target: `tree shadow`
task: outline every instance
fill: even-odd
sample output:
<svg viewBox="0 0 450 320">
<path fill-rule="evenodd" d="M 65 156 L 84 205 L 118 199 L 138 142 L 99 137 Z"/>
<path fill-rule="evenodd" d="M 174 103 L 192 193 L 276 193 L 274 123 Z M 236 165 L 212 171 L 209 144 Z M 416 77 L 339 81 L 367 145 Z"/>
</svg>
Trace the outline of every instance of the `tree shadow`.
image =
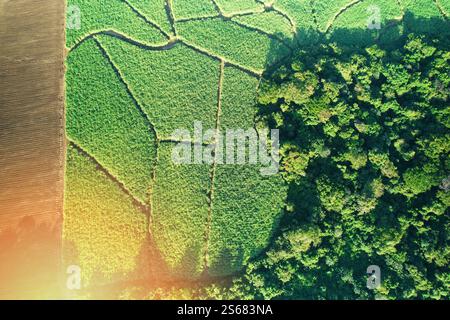
<svg viewBox="0 0 450 320">
<path fill-rule="evenodd" d="M 292 55 L 285 56 L 285 50 L 281 49 L 279 43 L 274 43 L 269 51 L 267 61 L 279 61 L 273 64 L 267 64 L 263 79 L 261 88 L 264 88 L 264 81 L 269 78 L 272 82 L 278 78 L 281 84 L 288 71 L 296 68 L 295 63 L 301 63 L 306 70 L 316 73 L 316 67 L 319 52 L 323 51 L 323 46 L 333 44 L 340 50 L 339 57 L 344 62 L 350 62 L 352 55 L 363 52 L 370 47 L 376 45 L 381 49 L 388 51 L 397 48 L 407 36 L 414 35 L 425 38 L 431 35 L 439 38 L 439 42 L 434 44 L 439 49 L 450 50 L 450 21 L 441 17 L 429 18 L 417 18 L 411 11 L 406 11 L 402 20 L 391 20 L 386 22 L 381 30 L 336 28 L 329 33 L 322 33 L 313 28 L 305 29 L 301 28 L 296 31 L 297 36 L 291 40 L 282 34 L 276 34 L 292 47 Z M 306 194 L 301 189 L 301 185 L 308 182 L 304 181 L 289 182 L 288 203 L 293 203 L 299 208 L 311 214 L 315 211 L 320 202 L 316 192 Z M 289 122 L 294 126 L 280 128 L 280 136 L 281 144 L 288 141 L 299 146 L 308 146 L 314 133 L 310 127 L 306 128 L 305 124 L 293 117 Z M 257 119 L 266 122 L 269 128 L 276 128 L 277 119 L 273 118 L 274 111 L 278 111 L 276 101 L 271 103 L 259 106 Z M 332 171 L 333 167 L 325 158 L 319 163 L 324 171 L 334 175 L 340 174 Z M 328 65 L 327 68 L 336 69 L 334 65 Z"/>
</svg>

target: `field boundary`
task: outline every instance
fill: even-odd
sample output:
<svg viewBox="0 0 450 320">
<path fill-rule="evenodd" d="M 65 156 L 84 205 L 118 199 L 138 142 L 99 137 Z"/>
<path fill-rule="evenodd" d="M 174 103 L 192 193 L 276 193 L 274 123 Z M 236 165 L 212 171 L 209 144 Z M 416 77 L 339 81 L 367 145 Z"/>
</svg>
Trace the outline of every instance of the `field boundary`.
<svg viewBox="0 0 450 320">
<path fill-rule="evenodd" d="M 443 17 L 444 19 L 448 20 L 449 18 L 448 14 L 444 9 L 440 3 L 439 0 L 433 0 L 433 1 L 438 9 L 440 13 Z"/>
<path fill-rule="evenodd" d="M 217 164 L 218 154 L 219 154 L 218 149 L 221 146 L 217 143 L 220 132 L 220 128 L 222 108 L 222 95 L 224 78 L 225 66 L 225 62 L 223 59 L 220 63 L 220 74 L 218 83 L 217 98 L 216 129 L 214 140 L 214 159 L 213 163 L 211 167 L 210 175 L 211 183 L 209 194 L 209 202 L 208 215 L 206 224 L 205 229 L 205 237 L 204 260 L 204 272 L 207 272 L 209 264 L 209 253 L 210 237 L 212 221 L 214 197 L 214 187 Z"/>
<path fill-rule="evenodd" d="M 134 196 L 120 180 L 118 179 L 90 153 L 80 146 L 81 145 L 72 139 L 68 138 L 69 144 L 73 148 L 82 156 L 88 160 L 95 165 L 96 169 L 105 174 L 107 178 L 120 188 L 122 192 L 128 196 L 132 201 L 133 203 L 140 211 L 148 216 L 149 212 L 149 207 Z"/>
<path fill-rule="evenodd" d="M 139 17 L 142 19 L 148 24 L 159 30 L 161 34 L 165 36 L 168 40 L 169 39 L 171 38 L 169 34 L 165 31 L 156 23 L 150 19 L 136 8 L 127 0 L 123 0 L 126 5 Z"/>
<path fill-rule="evenodd" d="M 342 7 L 339 10 L 331 19 L 327 24 L 327 25 L 324 32 L 326 34 L 331 30 L 335 21 L 343 14 L 349 9 L 354 6 L 364 1 L 365 0 L 353 0 L 353 1 Z"/>
</svg>

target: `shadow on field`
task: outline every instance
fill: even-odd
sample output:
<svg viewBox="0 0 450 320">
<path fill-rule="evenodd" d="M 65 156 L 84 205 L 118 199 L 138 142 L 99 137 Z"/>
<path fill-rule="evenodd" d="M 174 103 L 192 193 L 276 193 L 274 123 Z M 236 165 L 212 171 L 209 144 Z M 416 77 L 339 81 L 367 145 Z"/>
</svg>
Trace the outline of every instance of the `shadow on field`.
<svg viewBox="0 0 450 320">
<path fill-rule="evenodd" d="M 335 44 L 342 52 L 343 62 L 349 62 L 352 55 L 361 52 L 374 45 L 388 52 L 399 47 L 404 39 L 410 35 L 422 36 L 426 39 L 430 35 L 439 38 L 439 42 L 435 44 L 436 48 L 450 50 L 450 24 L 448 20 L 440 17 L 425 19 L 416 17 L 411 12 L 407 11 L 401 20 L 395 20 L 389 21 L 382 26 L 381 30 L 357 29 L 349 29 L 343 28 L 333 29 L 327 34 L 320 33 L 314 29 L 298 29 L 296 39 L 287 39 L 280 34 L 276 35 L 291 45 L 293 54 L 287 57 L 283 56 L 285 51 L 281 50 L 279 44 L 274 44 L 268 56 L 267 61 L 280 61 L 274 65 L 268 65 L 263 78 L 274 82 L 272 76 L 277 73 L 281 77 L 293 69 L 292 64 L 298 61 L 297 53 L 302 51 L 304 60 L 301 61 L 306 69 L 312 73 L 316 73 L 315 65 L 321 57 L 319 53 L 321 46 L 328 44 Z M 287 203 L 295 206 L 295 220 L 292 214 L 284 214 L 279 224 L 273 230 L 271 245 L 259 256 L 262 257 L 274 244 L 276 238 L 280 235 L 282 230 L 290 229 L 293 225 L 299 226 L 310 223 L 314 223 L 322 209 L 318 191 L 316 185 L 306 181 L 299 182 L 288 182 L 289 189 L 287 199 Z M 312 130 L 298 121 L 298 125 L 280 128 L 280 145 L 288 144 L 297 146 L 301 149 L 311 147 Z M 272 115 L 278 110 L 276 104 L 259 105 L 259 119 L 264 119 L 269 128 L 277 128 L 277 120 Z M 342 176 L 342 172 L 336 172 L 335 166 L 331 165 L 331 160 L 323 158 L 315 171 L 326 173 L 331 176 Z M 356 274 L 366 275 L 366 266 L 375 263 L 383 263 L 375 261 L 360 261 L 359 265 L 350 264 Z M 332 288 L 338 284 L 330 283 L 328 288 Z M 296 122 L 291 119 L 292 123 Z"/>
</svg>

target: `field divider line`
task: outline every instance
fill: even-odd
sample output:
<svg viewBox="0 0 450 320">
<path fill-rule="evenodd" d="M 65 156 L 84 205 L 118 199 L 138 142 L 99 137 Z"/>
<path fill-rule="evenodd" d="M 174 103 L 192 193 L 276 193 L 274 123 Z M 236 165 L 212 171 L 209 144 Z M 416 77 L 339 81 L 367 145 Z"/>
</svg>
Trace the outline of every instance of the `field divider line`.
<svg viewBox="0 0 450 320">
<path fill-rule="evenodd" d="M 132 201 L 135 206 L 144 214 L 148 216 L 149 212 L 149 207 L 144 203 L 135 197 L 127 187 L 104 166 L 96 159 L 96 157 L 84 149 L 80 144 L 76 142 L 72 139 L 68 137 L 67 139 L 70 146 L 74 148 L 78 153 L 87 159 L 95 165 L 96 169 L 106 175 L 106 177 L 120 188 L 122 192 L 126 194 Z"/>
<path fill-rule="evenodd" d="M 70 48 L 68 50 L 69 54 L 76 49 L 82 44 L 86 41 L 98 35 L 105 35 L 117 38 L 118 39 L 127 42 L 136 46 L 138 46 L 147 50 L 158 51 L 168 50 L 172 48 L 178 41 L 170 40 L 164 43 L 160 44 L 150 44 L 143 42 L 141 42 L 127 35 L 113 29 L 106 29 L 91 33 L 86 35 L 80 40 Z"/>
<path fill-rule="evenodd" d="M 217 142 L 219 139 L 221 122 L 220 122 L 222 110 L 222 95 L 223 85 L 225 66 L 225 61 L 221 59 L 220 64 L 220 72 L 218 84 L 217 97 L 218 101 L 217 102 L 216 125 L 216 130 L 214 140 L 215 147 L 214 150 L 214 161 L 211 167 L 210 177 L 211 181 L 209 196 L 209 203 L 208 214 L 205 229 L 205 237 L 204 260 L 204 271 L 206 275 L 209 265 L 209 255 L 210 239 L 212 224 L 213 213 L 214 193 L 214 187 L 219 150 L 217 149 L 221 146 Z"/>
<path fill-rule="evenodd" d="M 289 21 L 293 34 L 296 35 L 297 33 L 297 26 L 295 22 L 292 17 L 281 9 L 277 7 L 275 3 L 272 6 L 272 10 L 276 12 L 282 16 Z"/>
<path fill-rule="evenodd" d="M 175 21 L 178 23 L 188 22 L 195 21 L 208 20 L 210 19 L 221 18 L 221 16 L 217 14 L 215 15 L 209 15 L 193 17 L 185 18 L 179 18 Z"/>
<path fill-rule="evenodd" d="M 251 76 L 258 78 L 262 75 L 262 71 L 257 71 L 250 68 L 245 67 L 234 62 L 230 61 L 223 57 L 214 54 L 205 49 L 193 44 L 188 41 L 184 39 L 179 39 L 179 42 L 186 46 L 187 47 L 197 52 L 207 56 L 215 60 L 220 61 L 224 61 L 225 63 L 235 67 L 240 70 L 250 75 Z"/>
<path fill-rule="evenodd" d="M 248 25 L 239 21 L 232 19 L 230 21 L 235 24 L 250 31 L 256 32 L 262 35 L 267 37 L 273 41 L 275 41 L 279 42 L 284 45 L 291 51 L 293 51 L 293 50 L 292 46 L 288 42 L 273 34 L 267 32 L 261 29 L 254 27 Z"/>
<path fill-rule="evenodd" d="M 155 138 L 154 146 L 156 155 L 153 163 L 152 170 L 150 174 L 151 178 L 151 185 L 149 190 L 147 190 L 148 194 L 148 199 L 149 201 L 146 213 L 147 213 L 149 224 L 147 229 L 151 235 L 151 230 L 153 207 L 153 188 L 156 183 L 156 168 L 158 164 L 159 152 L 159 147 L 160 143 L 159 139 L 158 134 L 154 125 L 151 121 L 149 116 L 144 110 L 139 102 L 133 93 L 130 86 L 129 86 L 120 70 L 114 63 L 107 51 L 102 45 L 98 39 L 94 37 L 94 41 L 95 41 L 99 49 L 110 64 L 114 71 L 119 81 L 125 86 L 127 93 L 132 100 L 139 113 L 143 119 L 149 129 L 153 134 Z"/>
<path fill-rule="evenodd" d="M 433 1 L 438 9 L 440 13 L 446 21 L 447 20 L 449 19 L 448 13 L 444 10 L 444 9 L 440 3 L 439 0 L 433 0 Z"/>
<path fill-rule="evenodd" d="M 212 3 L 219 15 L 223 16 L 223 11 L 221 7 L 219 5 L 215 0 L 211 0 Z"/>
<path fill-rule="evenodd" d="M 159 140 L 157 131 L 148 114 L 144 110 L 132 91 L 130 85 L 126 81 L 120 69 L 116 66 L 111 57 L 107 51 L 102 45 L 98 39 L 94 37 L 93 38 L 99 49 L 103 55 L 107 60 L 113 69 L 119 81 L 124 85 L 128 95 L 132 99 L 133 103 L 137 109 L 137 110 L 143 119 L 146 123 L 150 130 L 154 135 L 156 140 Z"/>
<path fill-rule="evenodd" d="M 216 144 L 213 142 L 209 143 L 207 142 L 203 142 L 201 143 L 189 140 L 181 140 L 169 138 L 163 138 L 159 140 L 160 143 L 169 144 L 189 144 L 192 146 L 201 146 L 206 147 L 213 146 Z"/>
<path fill-rule="evenodd" d="M 169 24 L 171 25 L 172 31 L 174 36 L 176 37 L 178 36 L 177 31 L 175 26 L 176 22 L 175 14 L 174 13 L 172 0 L 166 0 L 165 5 L 166 13 L 169 20 Z"/>
<path fill-rule="evenodd" d="M 141 12 L 135 7 L 127 0 L 123 0 L 123 1 L 139 18 L 143 19 L 146 23 L 159 30 L 161 34 L 162 34 L 168 39 L 170 39 L 171 38 L 169 34 L 162 29 L 159 25 L 150 19 L 144 14 Z"/>
<path fill-rule="evenodd" d="M 353 0 L 353 1 L 340 8 L 339 10 L 332 18 L 328 23 L 325 29 L 324 33 L 327 34 L 333 26 L 334 22 L 336 21 L 338 17 L 344 13 L 349 9 L 354 6 L 365 0 Z"/>
</svg>

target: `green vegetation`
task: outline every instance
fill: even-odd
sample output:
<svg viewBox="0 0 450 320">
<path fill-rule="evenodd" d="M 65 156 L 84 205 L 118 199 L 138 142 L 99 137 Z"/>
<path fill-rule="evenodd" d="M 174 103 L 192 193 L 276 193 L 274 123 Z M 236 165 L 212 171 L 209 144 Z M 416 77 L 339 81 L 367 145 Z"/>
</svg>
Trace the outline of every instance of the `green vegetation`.
<svg viewBox="0 0 450 320">
<path fill-rule="evenodd" d="M 248 261 L 252 257 L 260 253 L 267 245 L 281 215 L 283 204 L 286 194 L 286 188 L 279 176 L 271 177 L 263 177 L 260 172 L 260 167 L 255 165 L 236 166 L 217 164 L 215 172 L 212 207 L 212 219 L 209 243 L 208 270 L 211 275 L 226 275 L 233 271 L 239 271 Z M 222 91 L 222 101 L 220 123 L 220 130 L 224 133 L 226 129 L 251 128 L 255 127 L 255 117 L 258 111 L 255 106 L 256 98 L 257 79 L 233 67 L 224 67 L 224 81 Z"/>
<path fill-rule="evenodd" d="M 75 44 L 88 35 L 102 31 L 115 31 L 148 44 L 154 44 L 167 42 L 167 38 L 156 28 L 146 22 L 143 18 L 138 16 L 124 1 L 118 0 L 68 0 L 68 5 L 75 5 L 79 7 L 81 14 L 81 30 L 67 28 L 67 47 L 72 48 Z"/>
<path fill-rule="evenodd" d="M 414 1 L 410 0 L 400 0 L 404 8 L 407 8 L 409 15 L 413 15 L 417 19 L 406 19 L 407 25 L 410 30 L 426 33 L 432 33 L 436 31 L 440 26 L 439 20 L 431 18 L 442 16 L 437 6 L 435 1 L 421 0 Z M 440 3 L 444 3 L 444 1 L 440 1 Z"/>
<path fill-rule="evenodd" d="M 450 2 L 445 0 L 437 0 L 438 5 L 439 5 L 447 16 L 448 17 L 450 17 Z"/>
<path fill-rule="evenodd" d="M 244 66 L 260 73 L 268 63 L 274 62 L 273 57 L 268 56 L 270 52 L 274 50 L 274 47 L 283 47 L 282 43 L 277 43 L 273 41 L 266 36 L 259 33 L 242 27 L 235 24 L 230 21 L 224 21 L 220 18 L 197 21 L 190 21 L 177 24 L 177 28 L 182 35 L 188 42 L 206 49 L 216 55 L 224 57 L 225 59 L 238 65 Z"/>
<path fill-rule="evenodd" d="M 395 19 L 399 19 L 403 13 L 399 5 L 396 1 L 382 0 L 370 0 L 368 1 L 364 1 L 354 5 L 339 16 L 333 24 L 333 28 L 337 29 L 341 28 L 352 29 L 363 29 L 367 27 L 370 22 L 374 24 L 377 22 L 376 16 L 377 12 L 375 8 L 379 9 L 379 15 L 381 26 L 385 25 Z M 371 21 L 370 16 L 374 19 Z M 370 10 L 372 8 L 375 10 Z"/>
<path fill-rule="evenodd" d="M 313 10 L 315 18 L 317 22 L 317 26 L 321 32 L 325 32 L 332 24 L 337 15 L 340 13 L 343 8 L 345 8 L 356 0 L 335 0 L 331 1 L 325 0 L 315 0 L 311 9 Z M 363 17 L 362 22 L 365 23 L 370 15 L 366 14 Z"/>
<path fill-rule="evenodd" d="M 66 76 L 67 84 L 66 93 L 67 123 L 66 130 L 68 138 L 76 143 L 91 155 L 123 184 L 137 198 L 143 203 L 146 203 L 151 182 L 151 175 L 156 157 L 155 136 L 150 125 L 141 114 L 126 90 L 125 86 L 118 79 L 111 64 L 103 55 L 94 40 L 88 40 L 69 56 L 67 61 L 68 69 Z"/>
<path fill-rule="evenodd" d="M 260 3 L 255 0 L 214 0 L 217 4 L 223 13 L 228 14 L 232 14 L 237 12 L 248 11 L 253 11 L 259 9 L 263 7 L 261 3 Z"/>
<path fill-rule="evenodd" d="M 210 16 L 218 14 L 211 0 L 173 0 L 173 8 L 176 19 L 183 19 L 188 18 Z"/>
<path fill-rule="evenodd" d="M 301 31 L 299 35 L 300 39 L 302 38 L 302 34 L 306 32 L 311 29 L 315 29 L 314 19 L 312 14 L 311 1 L 309 0 L 299 0 L 295 1 L 289 0 L 278 0 L 274 2 L 273 8 L 285 14 L 294 24 L 295 30 Z"/>
<path fill-rule="evenodd" d="M 277 227 L 286 193 L 286 187 L 280 176 L 265 177 L 261 175 L 259 166 L 251 165 L 240 166 L 230 165 L 217 165 L 214 184 L 214 192 L 211 229 L 210 233 L 208 266 L 210 275 L 227 275 L 231 272 L 236 272 L 242 270 L 242 265 L 246 265 L 250 259 L 266 248 L 273 232 Z"/>
<path fill-rule="evenodd" d="M 253 15 L 249 15 L 233 18 L 234 21 L 237 21 L 252 28 L 256 28 L 265 32 L 273 35 L 277 35 L 283 38 L 288 38 L 288 39 L 293 37 L 293 29 L 286 18 L 274 11 L 270 11 Z"/>
<path fill-rule="evenodd" d="M 172 31 L 172 27 L 168 18 L 168 14 L 166 8 L 166 0 L 128 0 L 126 1 L 134 7 L 137 10 L 141 13 L 150 21 L 161 28 L 165 32 L 170 34 Z"/>
<path fill-rule="evenodd" d="M 65 195 L 63 236 L 64 244 L 64 264 L 69 265 L 79 265 L 82 271 L 82 282 L 85 287 L 94 284 L 103 284 L 123 279 L 124 275 L 137 274 L 144 274 L 147 262 L 139 260 L 141 251 L 146 248 L 148 219 L 133 203 L 132 199 L 124 193 L 116 183 L 112 181 L 101 171 L 97 169 L 95 164 L 70 145 L 67 150 L 66 180 Z"/>
<path fill-rule="evenodd" d="M 196 52 L 183 45 L 178 44 L 170 50 L 154 51 L 144 49 L 108 36 L 101 36 L 99 40 L 105 48 L 129 86 L 132 92 L 153 124 L 160 139 L 168 139 L 176 129 L 192 129 L 195 120 L 201 120 L 205 128 L 214 128 L 217 106 L 217 87 L 219 80 L 219 62 Z"/>
<path fill-rule="evenodd" d="M 152 214 L 151 233 L 159 249 L 173 273 L 180 276 L 195 278 L 200 275 L 204 268 L 205 231 L 209 208 L 207 195 L 210 189 L 210 167 L 204 164 L 192 165 L 179 165 L 172 162 L 172 151 L 176 144 L 162 143 L 159 149 L 159 163 L 155 176 L 155 184 L 152 191 Z"/>
<path fill-rule="evenodd" d="M 332 39 L 340 43 L 366 45 L 373 43 L 373 39 L 380 38 L 380 33 L 386 33 L 389 29 L 388 25 L 394 21 L 399 19 L 402 17 L 403 13 L 400 7 L 396 1 L 384 0 L 385 1 L 371 0 L 361 2 L 352 6 L 338 17 L 331 28 L 331 32 L 335 32 Z M 386 35 L 381 35 L 382 41 L 389 42 L 393 41 L 392 34 L 387 33 Z M 382 31 L 376 29 L 370 30 L 367 28 L 370 22 L 375 27 L 379 21 Z M 346 30 L 364 30 L 365 28 L 366 32 L 355 32 L 352 34 Z"/>
<path fill-rule="evenodd" d="M 224 69 L 224 78 L 222 88 L 222 102 L 221 109 L 220 128 L 223 133 L 227 129 L 245 128 L 246 129 L 254 127 L 254 120 L 258 110 L 256 106 L 256 100 L 257 88 L 260 80 L 233 67 L 226 66 Z"/>
</svg>

